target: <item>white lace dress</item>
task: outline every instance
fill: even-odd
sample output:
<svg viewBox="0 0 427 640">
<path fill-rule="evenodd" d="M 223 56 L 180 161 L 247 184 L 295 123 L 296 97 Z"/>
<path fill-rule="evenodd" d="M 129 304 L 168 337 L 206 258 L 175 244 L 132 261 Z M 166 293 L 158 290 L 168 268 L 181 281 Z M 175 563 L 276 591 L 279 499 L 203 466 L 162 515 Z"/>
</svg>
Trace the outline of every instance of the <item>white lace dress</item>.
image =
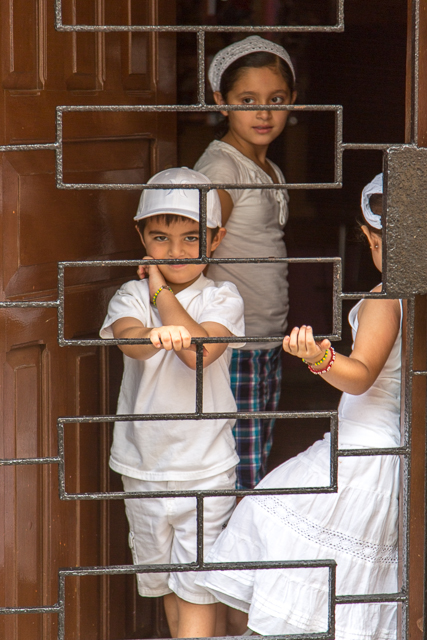
<svg viewBox="0 0 427 640">
<path fill-rule="evenodd" d="M 229 523 L 205 559 L 211 562 L 334 559 L 337 563 L 336 593 L 341 595 L 397 592 L 399 459 L 395 456 L 339 457 L 338 468 L 338 493 L 324 494 L 246 497 L 238 506 Z M 326 632 L 328 611 L 328 569 L 281 569 L 209 572 L 201 575 L 200 582 L 221 601 L 249 614 L 249 629 L 264 635 Z M 354 396 L 344 393 L 339 406 L 339 444 L 340 448 L 391 447 L 400 446 L 400 411 L 401 330 L 389 357 L 375 384 L 364 395 Z M 336 640 L 392 640 L 396 638 L 397 607 L 393 604 L 366 604 L 340 605 L 336 606 Z M 325 434 L 324 439 L 274 470 L 261 481 L 258 488 L 273 488 L 323 486 L 329 485 L 330 467 L 330 434 Z M 354 339 L 358 325 L 359 302 L 351 311 L 349 317 Z"/>
</svg>

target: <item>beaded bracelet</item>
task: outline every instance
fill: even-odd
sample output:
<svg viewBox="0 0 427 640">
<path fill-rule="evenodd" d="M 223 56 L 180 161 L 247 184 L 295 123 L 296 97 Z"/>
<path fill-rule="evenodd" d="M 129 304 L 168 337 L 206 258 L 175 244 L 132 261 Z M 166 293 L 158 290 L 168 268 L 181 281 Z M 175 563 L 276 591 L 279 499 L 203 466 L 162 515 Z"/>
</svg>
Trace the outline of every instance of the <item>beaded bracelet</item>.
<svg viewBox="0 0 427 640">
<path fill-rule="evenodd" d="M 313 369 L 313 365 L 308 365 L 308 368 L 313 374 L 318 375 L 322 375 L 329 371 L 331 368 L 336 358 L 336 354 L 334 348 L 330 346 L 331 358 L 327 366 L 323 369 L 317 371 L 317 370 Z"/>
<path fill-rule="evenodd" d="M 303 357 L 301 361 L 308 365 L 314 366 L 318 366 L 323 363 L 326 359 L 330 350 L 326 349 L 325 353 L 322 359 L 317 362 L 313 363 L 311 363 L 307 362 Z"/>
<path fill-rule="evenodd" d="M 153 296 L 152 301 L 153 306 L 156 306 L 156 300 L 160 292 L 165 289 L 170 291 L 173 293 L 172 289 L 167 285 L 163 285 L 159 287 L 159 288 L 155 293 Z"/>
</svg>

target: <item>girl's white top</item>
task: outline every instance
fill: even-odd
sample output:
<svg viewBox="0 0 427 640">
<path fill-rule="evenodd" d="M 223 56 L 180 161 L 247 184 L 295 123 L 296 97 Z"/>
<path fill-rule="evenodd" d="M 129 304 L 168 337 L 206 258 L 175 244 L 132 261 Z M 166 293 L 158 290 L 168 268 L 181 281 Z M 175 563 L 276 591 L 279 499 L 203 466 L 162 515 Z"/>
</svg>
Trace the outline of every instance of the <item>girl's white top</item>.
<svg viewBox="0 0 427 640">
<path fill-rule="evenodd" d="M 339 443 L 341 447 L 363 446 L 372 447 L 391 447 L 400 446 L 400 400 L 401 378 L 401 329 L 387 360 L 375 383 L 364 394 L 357 396 L 343 393 L 339 406 Z M 349 316 L 349 322 L 352 329 L 353 341 L 355 339 L 359 324 L 358 319 L 358 311 L 363 301 L 362 300 L 351 309 Z"/>
<path fill-rule="evenodd" d="M 284 240 L 284 229 L 288 216 L 288 194 L 286 189 L 227 189 L 234 206 L 229 219 L 226 224 L 227 234 L 212 257 L 217 258 L 287 257 Z M 245 309 L 246 336 L 279 336 L 284 334 L 287 324 L 287 316 L 289 305 L 288 296 L 287 263 L 272 264 L 217 264 L 209 266 L 209 277 L 216 281 L 231 281 L 236 285 L 244 301 Z M 213 141 L 196 163 L 195 169 L 208 176 L 213 183 L 258 184 L 273 184 L 272 178 L 256 164 L 232 146 L 222 141 Z M 281 345 L 280 341 L 273 343 L 248 343 L 243 348 L 247 350 L 264 348 L 266 349 Z M 278 183 L 285 184 L 285 178 L 277 165 L 269 161 L 276 174 Z"/>
</svg>

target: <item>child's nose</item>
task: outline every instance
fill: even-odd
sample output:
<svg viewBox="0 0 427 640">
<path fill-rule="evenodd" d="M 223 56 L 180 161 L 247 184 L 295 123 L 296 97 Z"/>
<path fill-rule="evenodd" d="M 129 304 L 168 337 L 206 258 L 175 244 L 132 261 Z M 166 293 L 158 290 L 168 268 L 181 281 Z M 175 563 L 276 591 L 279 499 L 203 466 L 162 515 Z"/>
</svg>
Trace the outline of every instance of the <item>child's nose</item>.
<svg viewBox="0 0 427 640">
<path fill-rule="evenodd" d="M 169 254 L 174 258 L 182 256 L 184 252 L 182 243 L 171 243 L 169 249 Z"/>
</svg>

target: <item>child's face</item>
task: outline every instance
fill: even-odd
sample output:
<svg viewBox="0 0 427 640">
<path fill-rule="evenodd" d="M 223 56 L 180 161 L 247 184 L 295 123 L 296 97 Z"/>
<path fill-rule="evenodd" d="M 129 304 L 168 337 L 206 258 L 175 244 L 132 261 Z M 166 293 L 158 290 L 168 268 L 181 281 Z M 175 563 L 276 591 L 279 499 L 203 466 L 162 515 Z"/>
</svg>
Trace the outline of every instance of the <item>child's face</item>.
<svg viewBox="0 0 427 640">
<path fill-rule="evenodd" d="M 222 96 L 219 92 L 215 92 L 214 97 L 217 104 L 226 104 L 225 98 L 228 104 L 245 105 L 263 104 L 270 105 L 285 105 L 294 104 L 296 97 L 296 92 L 291 93 L 287 83 L 279 71 L 269 67 L 244 69 L 226 97 Z M 283 131 L 290 111 L 259 111 L 241 111 L 221 112 L 229 118 L 229 131 L 237 137 L 244 143 L 252 145 L 268 145 Z"/>
<path fill-rule="evenodd" d="M 199 257 L 199 223 L 189 218 L 184 220 L 179 218 L 168 226 L 161 216 L 154 216 L 147 219 L 143 234 L 137 229 L 148 255 L 154 259 L 193 259 Z M 177 264 L 173 265 L 159 265 L 158 267 L 166 281 L 171 284 L 176 284 L 188 286 L 197 279 L 207 266 L 202 264 Z M 207 256 L 209 257 L 220 243 L 226 232 L 224 228 L 222 227 L 212 241 L 212 230 L 207 229 Z"/>
</svg>

